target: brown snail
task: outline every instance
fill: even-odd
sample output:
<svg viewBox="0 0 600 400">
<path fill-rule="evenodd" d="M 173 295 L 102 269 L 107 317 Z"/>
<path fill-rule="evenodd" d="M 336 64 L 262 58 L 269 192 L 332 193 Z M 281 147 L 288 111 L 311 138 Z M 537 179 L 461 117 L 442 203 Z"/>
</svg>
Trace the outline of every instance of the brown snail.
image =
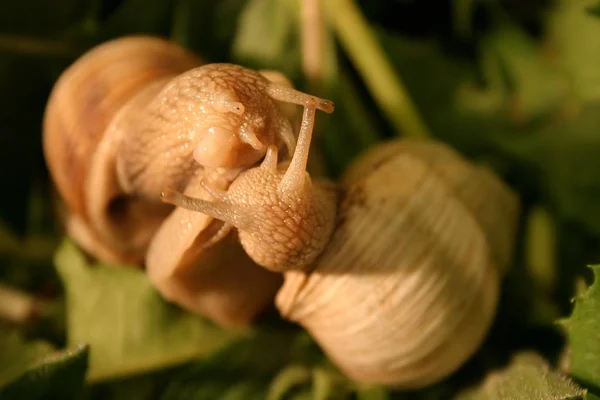
<svg viewBox="0 0 600 400">
<path fill-rule="evenodd" d="M 238 165 L 228 164 L 222 154 L 215 156 L 221 164 L 213 164 L 202 158 L 223 144 L 216 136 L 228 136 L 228 130 L 213 129 L 212 148 L 196 151 L 195 143 L 186 146 L 186 155 L 172 160 L 189 174 L 184 177 L 156 168 L 145 170 L 152 189 L 138 190 L 126 183 L 127 162 L 118 163 L 118 156 L 140 159 L 139 133 L 129 134 L 157 115 L 143 111 L 159 93 L 168 93 L 176 74 L 158 78 L 137 95 L 113 109 L 100 133 L 111 134 L 111 128 L 131 137 L 115 156 L 115 147 L 94 153 L 113 184 L 109 199 L 120 199 L 118 214 L 111 214 L 111 201 L 101 200 L 113 232 L 125 221 L 131 230 L 130 219 L 155 211 L 151 226 L 139 242 L 130 232 L 117 231 L 117 241 L 129 240 L 136 246 L 112 250 L 111 228 L 100 233 L 84 210 L 92 208 L 84 202 L 77 208 L 66 201 L 79 225 L 92 232 L 107 250 L 104 255 L 145 256 L 149 275 L 164 296 L 220 322 L 246 321 L 271 300 L 280 283 L 275 272 L 283 272 L 284 282 L 274 301 L 283 316 L 304 326 L 339 367 L 355 380 L 405 387 L 421 387 L 444 378 L 465 362 L 478 349 L 494 317 L 502 269 L 510 262 L 519 203 L 515 195 L 494 174 L 472 164 L 445 145 L 431 141 L 398 140 L 368 150 L 349 168 L 340 186 L 313 178 L 305 171 L 316 110 L 332 111 L 332 103 L 260 78 L 268 108 L 259 110 L 277 121 L 267 135 L 243 133 L 236 139 L 244 144 L 226 142 L 225 152 L 244 146 L 251 154 Z M 208 119 L 213 124 L 223 124 L 223 112 L 242 118 L 251 110 L 237 92 L 211 96 L 218 117 Z M 303 105 L 304 113 L 297 143 L 284 114 L 272 99 Z M 52 132 L 62 126 L 54 116 L 61 104 L 54 96 L 47 110 L 45 141 L 64 140 L 67 135 Z M 71 190 L 58 176 L 68 163 L 54 161 L 53 145 L 46 146 L 49 165 L 60 191 Z M 193 120 L 190 130 L 207 126 L 204 119 L 169 113 L 170 126 L 178 126 L 178 119 Z M 172 145 L 153 154 L 157 159 L 170 156 Z M 90 171 L 77 184 L 90 186 Z M 174 210 L 158 203 L 161 191 L 163 201 L 177 206 Z M 183 50 L 174 46 L 168 53 L 183 54 Z M 66 72 L 65 86 L 74 81 Z M 102 150 L 101 138 L 94 143 Z M 262 145 L 253 146 L 255 136 Z M 227 318 L 217 314 L 225 309 Z M 54 91 L 61 92 L 61 81 Z M 178 136 L 181 130 L 169 133 Z M 77 228 L 70 235 L 77 237 Z"/>
<path fill-rule="evenodd" d="M 221 222 L 186 210 L 176 210 L 160 201 L 160 193 L 166 186 L 195 195 L 202 191 L 201 181 L 218 190 L 226 189 L 235 176 L 261 159 L 272 144 L 288 154 L 296 147 L 292 128 L 281 102 L 301 103 L 312 100 L 320 108 L 330 111 L 332 105 L 327 101 L 295 91 L 273 72 L 260 73 L 231 64 L 203 64 L 199 58 L 182 48 L 162 39 L 147 37 L 128 37 L 102 44 L 86 53 L 62 74 L 51 93 L 45 114 L 43 143 L 45 157 L 51 174 L 67 210 L 66 231 L 89 253 L 106 262 L 145 263 L 152 279 L 163 295 L 223 324 L 245 323 L 270 302 L 281 278 L 258 267 L 244 254 L 231 236 L 227 237 Z"/>
</svg>

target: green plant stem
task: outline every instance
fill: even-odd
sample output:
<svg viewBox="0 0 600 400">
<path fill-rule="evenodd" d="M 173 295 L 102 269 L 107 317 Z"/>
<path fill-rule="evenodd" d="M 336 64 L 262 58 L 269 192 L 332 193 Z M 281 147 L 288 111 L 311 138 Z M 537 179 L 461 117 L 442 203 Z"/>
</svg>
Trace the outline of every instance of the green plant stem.
<svg viewBox="0 0 600 400">
<path fill-rule="evenodd" d="M 32 37 L 5 35 L 0 35 L 0 52 L 4 52 L 34 56 L 39 56 L 43 57 L 47 56 L 70 57 L 75 56 L 75 51 L 69 46 L 61 42 Z"/>
<path fill-rule="evenodd" d="M 44 236 L 30 236 L 23 240 L 16 238 L 4 225 L 0 220 L 0 255 L 3 255 L 29 261 L 45 261 L 51 259 L 58 244 L 57 240 L 53 238 Z"/>
<path fill-rule="evenodd" d="M 469 39 L 472 35 L 471 19 L 474 11 L 475 5 L 475 0 L 456 0 L 453 4 L 453 18 L 454 30 L 457 35 L 463 39 Z"/>
<path fill-rule="evenodd" d="M 325 13 L 329 22 L 335 29 L 341 41 L 342 45 L 354 63 L 379 106 L 397 132 L 405 136 L 422 137 L 430 136 L 427 128 L 422 120 L 404 86 L 392 67 L 375 37 L 368 23 L 353 0 L 324 0 L 320 2 L 325 9 Z"/>
<path fill-rule="evenodd" d="M 365 100 L 359 94 L 353 84 L 349 75 L 346 71 L 340 70 L 339 95 L 339 101 L 347 111 L 347 115 L 351 125 L 355 127 L 356 138 L 360 147 L 364 149 L 378 142 L 381 138 L 378 134 L 376 128 L 377 125 L 373 116 L 372 116 L 361 102 Z"/>
<path fill-rule="evenodd" d="M 323 83 L 323 25 L 318 0 L 303 0 L 301 11 L 301 35 L 303 71 L 311 90 L 315 89 L 319 91 Z"/>
<path fill-rule="evenodd" d="M 43 299 L 35 296 L 34 295 L 11 286 L 0 283 L 0 320 L 7 321 L 13 324 L 22 325 L 39 318 L 46 318 L 49 316 L 56 315 L 59 309 L 59 304 L 55 301 Z"/>
</svg>

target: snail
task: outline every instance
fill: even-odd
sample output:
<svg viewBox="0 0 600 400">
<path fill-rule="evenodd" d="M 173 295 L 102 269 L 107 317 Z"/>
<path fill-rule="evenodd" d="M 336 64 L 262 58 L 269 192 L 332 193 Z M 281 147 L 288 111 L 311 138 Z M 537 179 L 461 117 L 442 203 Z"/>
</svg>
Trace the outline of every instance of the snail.
<svg viewBox="0 0 600 400">
<path fill-rule="evenodd" d="M 255 219 L 270 222 L 259 231 L 262 241 L 257 244 L 253 237 L 256 227 L 245 225 L 243 213 L 233 217 L 221 212 L 219 202 L 229 205 L 239 196 L 237 185 L 230 187 L 231 194 L 220 194 L 217 205 L 172 191 L 164 192 L 165 201 L 235 223 L 239 220 L 240 239 L 246 251 L 259 264 L 274 271 L 284 271 L 284 283 L 276 297 L 276 306 L 285 318 L 297 322 L 307 329 L 330 357 L 347 375 L 358 381 L 407 388 L 421 388 L 443 379 L 463 364 L 479 347 L 486 335 L 495 314 L 503 268 L 510 262 L 519 204 L 515 195 L 488 170 L 470 164 L 450 148 L 439 143 L 414 140 L 399 140 L 381 145 L 367 152 L 351 166 L 343 179 L 344 193 L 330 236 L 316 235 L 327 243 L 318 246 L 311 243 L 308 250 L 319 252 L 308 262 L 291 263 L 286 259 L 273 266 L 273 258 L 264 259 L 265 250 L 254 248 L 260 244 L 277 251 L 290 239 L 276 231 L 269 233 L 267 228 L 283 226 L 279 218 L 290 218 L 271 206 L 252 211 Z M 247 188 L 246 179 L 259 185 L 258 174 L 270 174 L 274 165 L 273 155 L 268 153 L 262 165 L 239 176 L 239 187 Z M 331 207 L 332 195 L 329 204 L 322 201 L 307 203 L 307 207 Z M 313 192 L 319 189 L 315 185 L 304 189 Z M 245 242 L 244 229 L 251 239 Z"/>
<path fill-rule="evenodd" d="M 261 101 L 273 102 L 273 98 L 305 107 L 297 139 L 283 119 L 273 134 L 258 137 L 262 149 L 237 166 L 220 167 L 205 161 L 190 145 L 186 156 L 178 160 L 190 170 L 185 182 L 164 179 L 159 170 L 151 191 L 127 192 L 127 185 L 117 183 L 123 170 L 111 155 L 110 175 L 119 196 L 125 195 L 131 213 L 158 210 L 145 243 L 135 248 L 146 252 L 145 264 L 151 280 L 166 298 L 220 322 L 247 321 L 272 300 L 283 317 L 304 326 L 338 367 L 356 381 L 406 388 L 419 388 L 441 380 L 463 365 L 480 346 L 494 318 L 503 271 L 511 260 L 520 201 L 507 185 L 486 169 L 469 162 L 449 146 L 432 140 L 394 140 L 365 151 L 349 168 L 339 183 L 312 177 L 306 170 L 316 110 L 333 111 L 332 103 L 297 91 L 272 79 L 264 85 L 273 87 Z M 140 109 L 174 78 L 172 74 L 142 94 L 122 104 L 111 114 L 117 121 L 125 119 L 131 109 Z M 243 114 L 234 95 L 216 96 L 219 111 L 241 116 L 249 109 L 243 101 Z M 70 206 L 75 219 L 89 230 L 96 229 L 85 214 Z M 139 126 L 154 115 L 140 113 L 126 126 Z M 252 135 L 241 137 L 250 152 L 257 151 Z M 46 121 L 52 121 L 58 106 L 49 104 Z M 271 112 L 290 117 L 280 106 L 270 108 Z M 168 54 L 184 52 L 174 44 Z M 226 309 L 227 319 L 217 315 L 216 311 Z M 51 171 L 62 166 L 48 160 Z M 136 152 L 140 149 L 132 144 L 126 151 Z M 56 137 L 46 130 L 46 140 Z M 109 248 L 111 238 L 102 238 Z M 229 144 L 223 148 L 228 152 L 234 148 Z M 124 221 L 117 215 L 114 224 Z"/>
<path fill-rule="evenodd" d="M 260 268 L 241 251 L 234 238 L 221 222 L 186 210 L 176 210 L 160 201 L 160 193 L 166 187 L 172 187 L 193 195 L 202 195 L 205 186 L 218 190 L 226 189 L 239 173 L 261 160 L 270 146 L 274 146 L 284 154 L 293 152 L 296 140 L 292 128 L 290 110 L 286 103 L 314 102 L 318 108 L 331 112 L 330 102 L 294 90 L 284 76 L 272 71 L 259 72 L 231 64 L 205 64 L 200 58 L 174 43 L 155 37 L 136 36 L 116 39 L 92 48 L 62 73 L 50 94 L 44 117 L 43 150 L 50 173 L 66 210 L 65 224 L 68 235 L 92 256 L 105 262 L 145 265 L 152 281 L 164 296 L 224 325 L 245 324 L 268 304 L 281 283 L 281 278 Z"/>
</svg>

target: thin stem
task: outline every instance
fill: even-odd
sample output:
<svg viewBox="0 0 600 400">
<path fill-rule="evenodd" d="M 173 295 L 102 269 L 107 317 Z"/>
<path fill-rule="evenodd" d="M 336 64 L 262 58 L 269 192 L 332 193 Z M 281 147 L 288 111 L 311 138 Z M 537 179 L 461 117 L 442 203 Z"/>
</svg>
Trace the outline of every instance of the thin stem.
<svg viewBox="0 0 600 400">
<path fill-rule="evenodd" d="M 2 284 L 0 284 L 0 319 L 16 324 L 22 324 L 32 319 L 35 314 L 35 298 L 27 293 L 20 291 Z"/>
<path fill-rule="evenodd" d="M 55 239 L 44 236 L 30 236 L 24 240 L 20 240 L 17 238 L 0 221 L 0 255 L 6 255 L 29 261 L 45 261 L 51 259 L 55 250 L 59 243 Z"/>
<path fill-rule="evenodd" d="M 430 136 L 427 128 L 422 120 L 405 88 L 382 50 L 365 18 L 352 0 L 327 0 L 322 3 L 326 11 L 327 18 L 336 31 L 342 44 L 362 76 L 382 111 L 397 131 L 407 136 L 426 137 Z"/>
<path fill-rule="evenodd" d="M 348 119 L 351 126 L 355 127 L 356 138 L 361 148 L 366 148 L 377 142 L 381 139 L 376 129 L 377 125 L 376 121 L 362 103 L 363 99 L 358 93 L 349 75 L 343 69 L 340 73 L 339 91 L 340 105 L 345 108 Z"/>
<path fill-rule="evenodd" d="M 460 38 L 464 39 L 468 39 L 472 36 L 471 20 L 474 10 L 475 4 L 474 0 L 456 0 L 453 4 L 453 10 L 454 28 L 455 32 Z"/>
<path fill-rule="evenodd" d="M 302 57 L 304 73 L 307 79 L 312 92 L 318 92 L 322 84 L 323 74 L 323 29 L 319 1 L 321 0 L 302 0 L 301 28 L 302 48 Z"/>
<path fill-rule="evenodd" d="M 56 315 L 59 309 L 57 302 L 40 298 L 16 288 L 0 283 L 0 319 L 16 325 L 24 325 L 39 318 L 46 318 L 49 316 Z"/>
<path fill-rule="evenodd" d="M 74 55 L 75 51 L 69 46 L 61 42 L 30 37 L 6 35 L 0 35 L 0 52 L 4 52 L 21 54 L 39 56 L 53 56 L 70 57 Z"/>
</svg>

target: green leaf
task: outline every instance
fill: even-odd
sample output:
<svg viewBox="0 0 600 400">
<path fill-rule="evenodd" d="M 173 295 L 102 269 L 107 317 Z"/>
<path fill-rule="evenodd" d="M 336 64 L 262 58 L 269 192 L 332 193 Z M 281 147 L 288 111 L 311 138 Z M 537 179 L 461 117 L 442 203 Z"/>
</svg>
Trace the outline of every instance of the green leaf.
<svg viewBox="0 0 600 400">
<path fill-rule="evenodd" d="M 222 348 L 243 333 L 221 329 L 204 319 L 192 314 L 164 301 L 151 285 L 143 271 L 128 267 L 88 265 L 83 256 L 70 241 L 65 241 L 55 256 L 55 262 L 66 289 L 68 342 L 72 344 L 87 343 L 91 347 L 89 380 L 96 381 L 130 375 L 175 365 L 204 356 Z"/>
<path fill-rule="evenodd" d="M 302 360 L 312 351 L 301 343 L 299 349 L 298 344 L 297 330 L 282 330 L 263 327 L 251 335 L 236 342 L 219 352 L 201 361 L 196 361 L 170 381 L 161 399 L 166 400 L 175 400 L 191 398 L 198 399 L 220 399 L 228 394 L 242 392 L 246 397 L 237 397 L 241 399 L 250 398 L 265 399 L 270 382 L 280 369 L 284 368 L 291 358 L 300 355 Z M 254 393 L 251 397 L 249 392 Z"/>
<path fill-rule="evenodd" d="M 274 379 L 270 386 L 269 392 L 266 400 L 283 400 L 288 393 L 293 388 L 310 382 L 311 378 L 311 373 L 310 369 L 304 366 L 296 365 L 290 365 L 279 372 L 279 373 Z"/>
<path fill-rule="evenodd" d="M 587 104 L 572 115 L 559 115 L 544 123 L 536 132 L 525 135 L 506 135 L 498 139 L 504 148 L 526 162 L 521 168 L 530 168 L 536 175 L 536 183 L 543 188 L 557 209 L 560 216 L 569 221 L 576 221 L 596 234 L 600 234 L 600 204 L 597 200 L 600 195 L 600 160 L 597 155 L 600 150 L 600 138 L 597 134 L 597 128 L 600 123 L 600 102 Z"/>
<path fill-rule="evenodd" d="M 232 56 L 236 62 L 255 68 L 264 68 L 275 69 L 283 73 L 289 78 L 293 80 L 300 76 L 300 43 L 297 34 L 297 17 L 299 13 L 296 9 L 297 5 L 294 0 L 249 0 L 245 6 L 240 16 L 238 27 L 233 45 Z"/>
<path fill-rule="evenodd" d="M 600 2 L 596 2 L 596 3 L 592 5 L 587 7 L 586 11 L 591 14 L 597 17 L 600 17 Z"/>
<path fill-rule="evenodd" d="M 491 372 L 479 386 L 463 391 L 456 396 L 455 400 L 534 400 L 538 399 L 555 400 L 580 399 L 586 392 L 580 388 L 566 377 L 551 369 L 545 360 L 535 353 L 525 352 L 516 355 L 509 366 L 499 371 Z"/>
<path fill-rule="evenodd" d="M 586 11 L 589 7 L 598 7 L 598 0 L 560 0 L 552 13 L 548 23 L 549 29 L 548 39 L 551 49 L 555 52 L 554 57 L 557 64 L 570 74 L 576 92 L 583 100 L 600 100 L 600 69 L 596 67 L 600 64 L 600 20 Z"/>
<path fill-rule="evenodd" d="M 570 374 L 589 388 L 593 388 L 595 392 L 600 393 L 600 293 L 599 287 L 600 266 L 591 266 L 596 281 L 583 293 L 577 295 L 572 313 L 568 318 L 560 321 L 568 335 L 570 350 Z"/>
<path fill-rule="evenodd" d="M 23 375 L 0 390 L 0 399 L 26 399 L 30 400 L 43 399 L 74 399 L 80 392 L 82 388 L 88 363 L 88 346 L 82 345 L 73 348 L 60 351 L 49 354 L 35 362 Z"/>
<path fill-rule="evenodd" d="M 171 31 L 171 38 L 198 53 L 208 62 L 221 62 L 228 59 L 238 23 L 239 15 L 242 11 L 245 0 L 198 1 L 194 0 L 178 0 L 174 10 Z M 197 23 L 200 17 L 203 23 Z"/>
<path fill-rule="evenodd" d="M 567 78 L 560 70 L 543 56 L 536 42 L 525 33 L 520 27 L 508 22 L 503 22 L 499 27 L 493 30 L 491 34 L 484 38 L 483 47 L 484 51 L 493 52 L 507 77 L 511 95 L 511 113 L 519 120 L 528 120 L 532 118 L 552 111 L 567 96 L 569 87 Z"/>
<path fill-rule="evenodd" d="M 316 400 L 347 399 L 355 389 L 354 385 L 336 370 L 331 368 L 314 342 L 305 332 L 297 329 L 285 329 L 262 326 L 250 336 L 201 361 L 195 362 L 171 379 L 160 400 L 207 399 L 214 400 L 233 399 L 290 399 L 300 395 Z"/>
<path fill-rule="evenodd" d="M 504 108 L 504 97 L 492 96 L 493 100 L 484 100 L 480 95 L 469 104 L 477 104 L 478 108 L 468 107 L 463 97 L 464 88 L 474 80 L 474 69 L 465 63 L 461 63 L 445 55 L 438 44 L 432 40 L 416 40 L 392 34 L 383 30 L 377 30 L 379 39 L 386 53 L 401 77 L 410 95 L 434 136 L 453 145 L 464 152 L 475 152 L 490 142 L 489 137 L 502 128 L 496 121 L 506 121 L 504 115 L 497 116 Z M 479 109 L 483 103 L 487 104 L 484 110 Z"/>
<path fill-rule="evenodd" d="M 88 357 L 88 348 L 84 345 L 76 346 L 70 349 L 55 351 L 53 346 L 43 341 L 35 341 L 25 342 L 16 331 L 0 330 L 0 393 L 0 398 L 5 399 L 68 399 L 73 398 L 81 389 L 87 367 Z"/>
<path fill-rule="evenodd" d="M 17 1 L 3 2 L 0 14 L 0 24 L 3 33 L 7 32 L 12 33 L 21 33 L 29 35 L 48 35 L 64 28 L 82 18 L 85 14 L 89 6 L 95 0 L 63 0 L 59 1 L 51 0 L 23 0 Z"/>
<path fill-rule="evenodd" d="M 119 6 L 99 28 L 100 35 L 102 40 L 106 40 L 118 36 L 143 33 L 167 36 L 170 29 L 175 0 L 125 0 Z"/>
<path fill-rule="evenodd" d="M 357 400 L 387 400 L 391 399 L 390 394 L 388 390 L 381 386 L 376 386 L 368 385 L 370 386 L 358 387 L 356 391 L 357 396 Z"/>
<path fill-rule="evenodd" d="M 21 375 L 37 360 L 53 351 L 53 347 L 48 343 L 41 341 L 25 342 L 16 332 L 0 330 L 0 353 L 2 356 L 0 359 L 0 387 L 2 387 L 14 379 Z"/>
</svg>

